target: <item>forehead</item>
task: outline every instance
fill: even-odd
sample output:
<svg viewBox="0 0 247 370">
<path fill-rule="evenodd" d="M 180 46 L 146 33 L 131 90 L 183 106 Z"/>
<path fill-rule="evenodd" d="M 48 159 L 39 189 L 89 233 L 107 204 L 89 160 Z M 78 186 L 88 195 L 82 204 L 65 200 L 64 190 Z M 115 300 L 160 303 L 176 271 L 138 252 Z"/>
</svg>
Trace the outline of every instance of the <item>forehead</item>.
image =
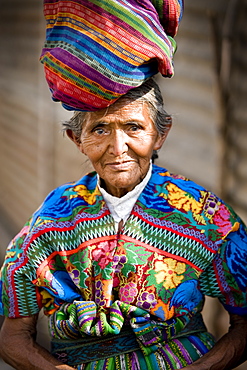
<svg viewBox="0 0 247 370">
<path fill-rule="evenodd" d="M 113 120 L 129 120 L 127 119 L 143 120 L 147 119 L 149 115 L 149 109 L 147 104 L 143 101 L 133 101 L 121 99 L 107 108 L 93 112 L 87 112 L 85 116 L 85 123 L 106 120 L 104 121 Z"/>
</svg>

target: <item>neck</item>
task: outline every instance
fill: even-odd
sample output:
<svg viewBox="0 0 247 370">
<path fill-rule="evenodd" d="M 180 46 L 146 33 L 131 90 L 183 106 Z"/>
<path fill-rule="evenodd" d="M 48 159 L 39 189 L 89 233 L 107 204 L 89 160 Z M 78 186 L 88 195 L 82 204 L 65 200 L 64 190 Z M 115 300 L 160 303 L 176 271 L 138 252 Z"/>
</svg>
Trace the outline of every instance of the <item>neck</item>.
<svg viewBox="0 0 247 370">
<path fill-rule="evenodd" d="M 104 180 L 100 178 L 100 186 L 107 192 L 113 196 L 120 198 L 122 197 L 132 190 L 134 189 L 132 188 L 116 188 L 110 187 L 112 188 L 107 187 L 105 182 Z"/>
</svg>

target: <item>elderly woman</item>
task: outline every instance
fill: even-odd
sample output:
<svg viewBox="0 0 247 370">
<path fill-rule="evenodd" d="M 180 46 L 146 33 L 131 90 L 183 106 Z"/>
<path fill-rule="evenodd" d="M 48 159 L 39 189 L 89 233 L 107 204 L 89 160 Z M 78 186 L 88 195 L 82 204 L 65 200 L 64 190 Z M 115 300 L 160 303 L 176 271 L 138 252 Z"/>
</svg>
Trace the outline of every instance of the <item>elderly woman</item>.
<svg viewBox="0 0 247 370">
<path fill-rule="evenodd" d="M 245 226 L 236 214 L 220 199 L 200 186 L 182 176 L 172 175 L 165 169 L 151 164 L 153 152 L 160 149 L 166 138 L 171 126 L 171 117 L 164 111 L 161 94 L 156 83 L 151 78 L 141 86 L 132 90 L 108 108 L 94 112 L 77 112 L 70 121 L 65 123 L 65 130 L 81 152 L 88 157 L 95 170 L 74 183 L 65 184 L 52 192 L 9 246 L 2 272 L 2 312 L 6 317 L 1 333 L 0 351 L 3 359 L 17 370 L 90 369 L 105 370 L 122 369 L 142 370 L 165 369 L 231 369 L 246 359 L 247 321 L 246 285 L 247 237 Z M 231 326 L 229 331 L 216 345 L 213 336 L 208 333 L 201 316 L 205 294 L 219 299 L 229 314 Z M 42 308 L 49 317 L 49 328 L 51 336 L 51 355 L 35 342 L 37 315 Z"/>
</svg>

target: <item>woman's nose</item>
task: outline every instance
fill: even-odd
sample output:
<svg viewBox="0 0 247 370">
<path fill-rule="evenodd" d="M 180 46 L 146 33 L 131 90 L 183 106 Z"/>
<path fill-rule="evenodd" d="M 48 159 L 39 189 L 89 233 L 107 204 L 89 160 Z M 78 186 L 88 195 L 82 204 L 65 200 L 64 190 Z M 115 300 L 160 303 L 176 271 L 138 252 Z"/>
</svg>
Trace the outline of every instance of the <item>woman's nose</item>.
<svg viewBox="0 0 247 370">
<path fill-rule="evenodd" d="M 119 156 L 128 151 L 128 136 L 124 131 L 120 130 L 114 130 L 114 131 L 111 136 L 110 134 L 109 152 L 115 156 Z"/>
</svg>

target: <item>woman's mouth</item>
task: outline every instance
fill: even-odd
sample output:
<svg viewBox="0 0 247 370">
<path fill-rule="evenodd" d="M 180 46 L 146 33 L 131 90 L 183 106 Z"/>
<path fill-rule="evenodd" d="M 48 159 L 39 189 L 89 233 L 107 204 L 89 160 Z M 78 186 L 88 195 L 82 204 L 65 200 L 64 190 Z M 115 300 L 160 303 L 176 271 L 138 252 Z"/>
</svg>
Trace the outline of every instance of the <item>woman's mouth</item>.
<svg viewBox="0 0 247 370">
<path fill-rule="evenodd" d="M 131 165 L 133 162 L 133 160 L 126 160 L 128 161 L 119 162 L 115 161 L 117 162 L 112 162 L 107 164 L 107 167 L 109 167 L 113 170 L 118 171 L 124 171 L 128 170 Z"/>
</svg>

